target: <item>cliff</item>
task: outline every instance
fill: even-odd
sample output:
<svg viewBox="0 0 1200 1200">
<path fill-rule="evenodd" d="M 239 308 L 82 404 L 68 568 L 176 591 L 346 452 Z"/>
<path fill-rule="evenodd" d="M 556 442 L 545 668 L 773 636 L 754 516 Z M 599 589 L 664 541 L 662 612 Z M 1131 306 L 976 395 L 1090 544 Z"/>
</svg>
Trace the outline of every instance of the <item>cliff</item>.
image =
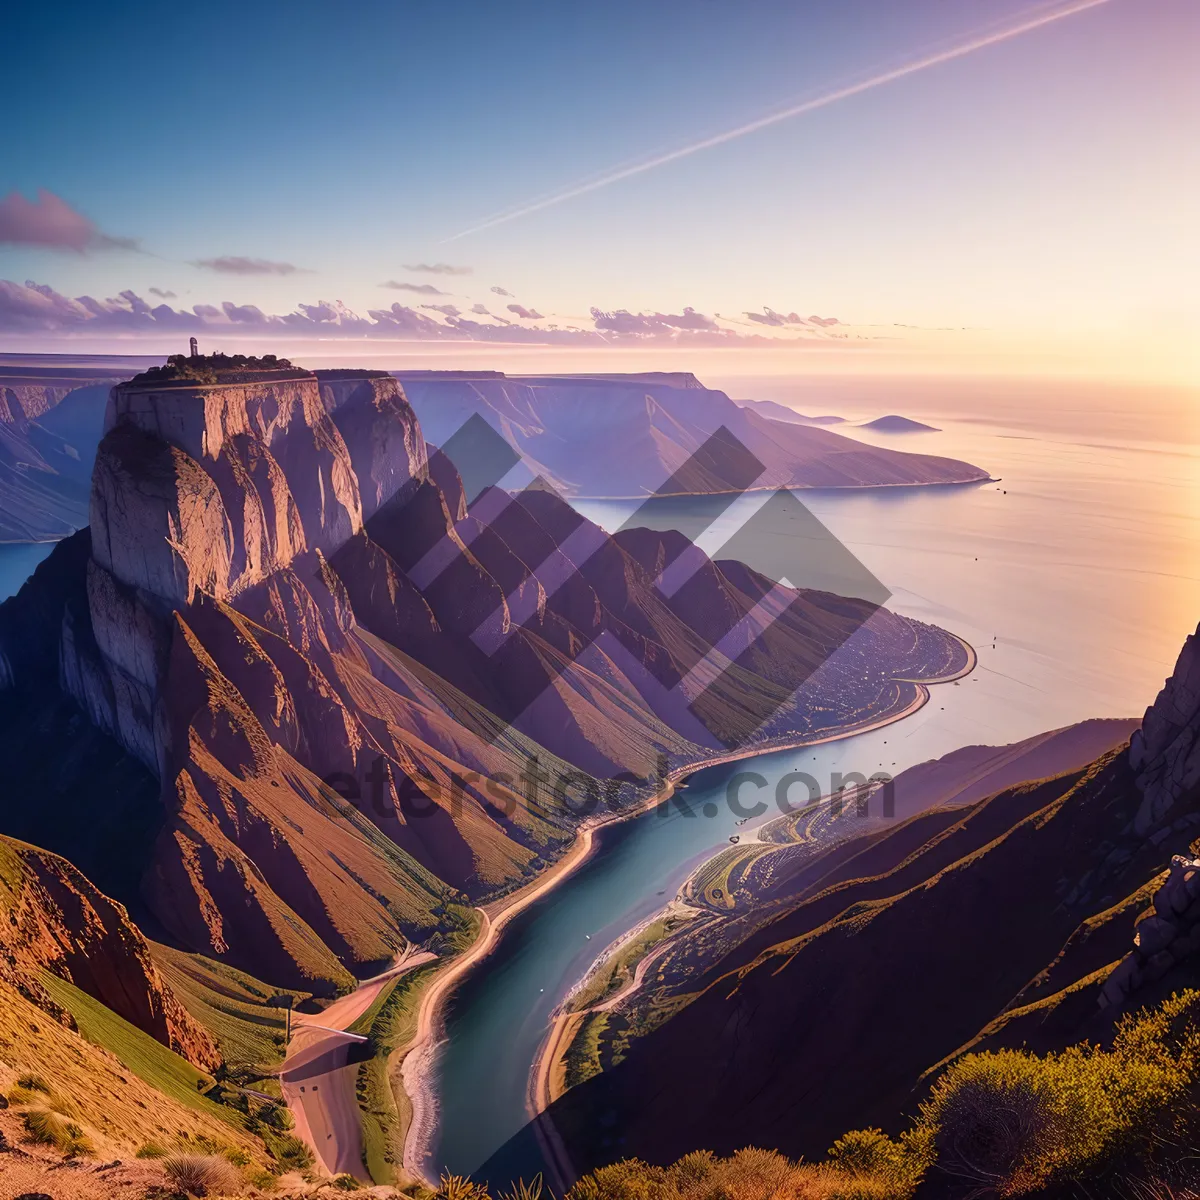
<svg viewBox="0 0 1200 1200">
<path fill-rule="evenodd" d="M 515 495 L 487 486 L 479 452 L 433 454 L 398 382 L 380 372 L 210 371 L 210 380 L 150 374 L 114 388 L 96 460 L 89 529 L 57 547 L 24 590 L 0 610 L 0 708 L 11 714 L 10 738 L 50 747 L 71 728 L 94 777 L 116 796 L 137 797 L 116 895 L 154 926 L 155 934 L 283 985 L 327 994 L 370 972 L 444 922 L 447 903 L 484 899 L 529 879 L 573 838 L 580 818 L 567 795 L 597 793 L 627 805 L 668 768 L 736 744 L 818 734 L 902 711 L 921 702 L 923 683 L 960 672 L 970 661 L 963 644 L 873 603 L 775 585 L 738 563 L 713 563 L 678 536 L 634 530 L 611 537 L 543 487 Z M 5 795 L 3 828 L 73 856 L 91 854 L 71 824 L 40 819 Z M 86 813 L 72 785 L 64 801 L 86 831 L 117 837 L 108 813 L 135 802 L 126 798 Z M 669 564 L 688 565 L 670 596 L 656 583 Z M 148 780 L 158 794 L 153 813 L 143 803 Z"/>
<path fill-rule="evenodd" d="M 990 477 L 984 469 L 957 460 L 874 447 L 825 429 L 778 418 L 774 409 L 735 403 L 723 392 L 705 387 L 693 377 L 663 375 L 544 377 L 539 376 L 462 378 L 461 373 L 398 373 L 430 441 L 440 444 L 474 414 L 482 416 L 521 454 L 523 466 L 518 483 L 541 475 L 564 495 L 587 497 L 638 497 L 652 494 L 684 467 L 707 438 L 723 426 L 759 461 L 754 487 L 848 488 L 980 482 Z M 685 483 L 686 490 L 705 492 L 728 490 L 728 483 L 701 475 Z"/>
</svg>

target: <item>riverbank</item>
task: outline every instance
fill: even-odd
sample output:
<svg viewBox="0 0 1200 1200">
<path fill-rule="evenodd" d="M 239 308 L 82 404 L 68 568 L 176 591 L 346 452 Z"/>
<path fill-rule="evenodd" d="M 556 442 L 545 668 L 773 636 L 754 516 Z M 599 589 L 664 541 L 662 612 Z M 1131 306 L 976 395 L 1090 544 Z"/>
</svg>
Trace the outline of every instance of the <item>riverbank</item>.
<svg viewBox="0 0 1200 1200">
<path fill-rule="evenodd" d="M 973 647 L 963 639 L 955 637 L 965 650 L 966 663 L 953 673 L 923 681 L 898 680 L 915 688 L 912 698 L 903 707 L 876 718 L 815 737 L 784 737 L 699 760 L 676 769 L 667 776 L 664 786 L 639 805 L 584 823 L 567 853 L 524 889 L 480 908 L 484 923 L 474 945 L 432 981 L 421 1002 L 417 1033 L 412 1042 L 397 1053 L 402 1056 L 400 1082 L 412 1108 L 412 1118 L 404 1142 L 403 1167 L 414 1178 L 426 1179 L 427 1164 L 437 1126 L 437 1103 L 433 1076 L 437 1049 L 443 1036 L 446 1001 L 470 971 L 495 948 L 501 931 L 511 920 L 579 869 L 592 853 L 598 829 L 639 816 L 669 799 L 681 781 L 705 769 L 768 754 L 826 744 L 884 728 L 919 711 L 930 699 L 928 687 L 961 679 L 973 672 L 978 661 Z"/>
</svg>

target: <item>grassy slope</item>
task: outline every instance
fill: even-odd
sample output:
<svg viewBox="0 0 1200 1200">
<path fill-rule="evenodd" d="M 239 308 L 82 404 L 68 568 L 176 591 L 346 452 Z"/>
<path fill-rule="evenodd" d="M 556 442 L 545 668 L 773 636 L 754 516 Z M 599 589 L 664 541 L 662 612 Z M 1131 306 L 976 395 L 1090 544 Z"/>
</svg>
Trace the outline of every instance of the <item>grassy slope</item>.
<svg viewBox="0 0 1200 1200">
<path fill-rule="evenodd" d="M 45 973 L 41 981 L 52 998 L 75 1018 L 82 1038 L 114 1055 L 126 1069 L 164 1095 L 206 1117 L 242 1131 L 244 1127 L 242 1114 L 234 1109 L 215 1103 L 202 1093 L 213 1084 L 212 1078 L 71 984 Z"/>
<path fill-rule="evenodd" d="M 151 942 L 152 955 L 167 981 L 189 1011 L 215 1035 L 228 1064 L 268 1068 L 282 1060 L 285 1011 L 268 1003 L 279 989 L 234 968 L 199 955 L 191 954 Z M 289 993 L 297 1004 L 308 998 L 306 992 Z"/>
<path fill-rule="evenodd" d="M 262 1147 L 238 1127 L 231 1126 L 226 1111 L 185 1086 L 176 1088 L 182 1098 L 155 1089 L 141 1074 L 141 1054 L 130 1049 L 142 1038 L 159 1054 L 173 1060 L 171 1068 L 179 1085 L 196 1072 L 190 1065 L 106 1010 L 107 1019 L 94 1019 L 91 1014 L 97 1003 L 58 979 L 44 981 L 60 1003 L 88 1014 L 86 1025 L 119 1033 L 127 1055 L 113 1052 L 66 1028 L 7 985 L 0 982 L 0 1086 L 9 1089 L 19 1073 L 32 1072 L 49 1080 L 56 1094 L 64 1098 L 94 1137 L 99 1154 L 126 1153 L 151 1140 L 167 1146 L 181 1139 L 195 1142 L 204 1139 L 217 1144 L 238 1145 L 262 1157 Z M 114 1023 L 124 1026 L 124 1031 L 114 1030 Z M 82 1030 L 86 1022 L 77 1018 Z"/>
</svg>

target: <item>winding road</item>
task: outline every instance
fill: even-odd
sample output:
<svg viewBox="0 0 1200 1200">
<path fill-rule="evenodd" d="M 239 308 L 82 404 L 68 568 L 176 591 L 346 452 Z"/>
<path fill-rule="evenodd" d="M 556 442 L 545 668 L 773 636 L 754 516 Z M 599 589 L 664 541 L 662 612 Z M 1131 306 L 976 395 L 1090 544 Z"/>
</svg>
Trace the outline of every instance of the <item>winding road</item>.
<svg viewBox="0 0 1200 1200">
<path fill-rule="evenodd" d="M 368 1039 L 346 1031 L 366 1012 L 391 981 L 438 956 L 410 946 L 387 971 L 361 983 L 359 987 L 318 1014 L 293 1014 L 293 1035 L 279 1076 L 284 1098 L 294 1117 L 297 1135 L 312 1147 L 322 1167 L 332 1175 L 347 1173 L 365 1181 L 362 1134 L 356 1092 L 358 1061 L 351 1061 L 351 1049 Z"/>
</svg>

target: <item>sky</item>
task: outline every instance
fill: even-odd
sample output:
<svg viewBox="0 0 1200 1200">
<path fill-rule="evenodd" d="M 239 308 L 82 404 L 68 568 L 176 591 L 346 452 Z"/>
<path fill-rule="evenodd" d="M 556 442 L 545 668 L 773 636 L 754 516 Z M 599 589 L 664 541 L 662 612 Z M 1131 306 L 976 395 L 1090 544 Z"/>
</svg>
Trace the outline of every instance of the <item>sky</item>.
<svg viewBox="0 0 1200 1200">
<path fill-rule="evenodd" d="M 440 4 L 400 1 L 175 4 L 21 4 L 5 32 L 10 81 L 21 80 L 0 131 L 0 303 L 0 350 L 179 349 L 191 331 L 205 344 L 344 355 L 401 353 L 433 362 L 636 361 L 640 367 L 729 359 L 731 370 L 959 370 L 1112 374 L 1200 382 L 1200 230 L 1200 5 L 1194 0 L 823 0 L 610 0 L 602 6 L 526 0 Z"/>
</svg>

